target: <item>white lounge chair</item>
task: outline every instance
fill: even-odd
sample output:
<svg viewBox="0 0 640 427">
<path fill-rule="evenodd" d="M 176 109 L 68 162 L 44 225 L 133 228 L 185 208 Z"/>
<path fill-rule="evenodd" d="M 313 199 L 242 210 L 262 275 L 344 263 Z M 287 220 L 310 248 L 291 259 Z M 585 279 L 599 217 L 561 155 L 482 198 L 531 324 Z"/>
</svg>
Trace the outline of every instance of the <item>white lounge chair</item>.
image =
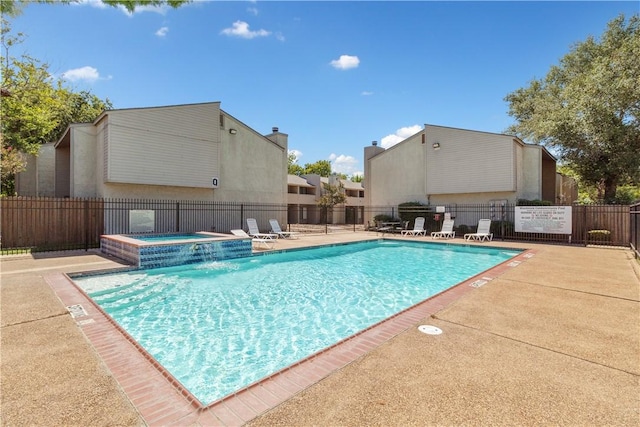
<svg viewBox="0 0 640 427">
<path fill-rule="evenodd" d="M 431 237 L 435 239 L 438 238 L 455 238 L 455 231 L 453 230 L 454 224 L 454 220 L 450 219 L 448 220 L 444 219 L 441 231 L 432 232 Z"/>
<path fill-rule="evenodd" d="M 298 234 L 297 232 L 293 232 L 283 231 L 281 228 L 277 219 L 271 219 L 269 220 L 271 227 L 271 233 L 274 233 L 278 235 L 278 237 L 285 238 L 297 238 Z"/>
<path fill-rule="evenodd" d="M 273 249 L 275 241 L 271 238 L 259 238 L 253 237 L 248 234 L 243 230 L 239 229 L 234 229 L 229 231 L 234 235 L 240 237 L 251 238 L 253 244 L 261 245 L 268 249 Z"/>
<path fill-rule="evenodd" d="M 464 239 L 468 241 L 471 240 L 483 241 L 488 240 L 486 241 L 491 241 L 493 237 L 493 233 L 490 232 L 491 223 L 491 219 L 480 219 L 478 223 L 477 231 L 474 233 L 468 233 L 464 235 Z"/>
<path fill-rule="evenodd" d="M 416 217 L 413 230 L 402 230 L 401 233 L 402 236 L 417 236 L 422 235 L 426 236 L 426 231 L 424 228 L 425 218 L 423 217 Z"/>
<path fill-rule="evenodd" d="M 255 218 L 247 218 L 248 232 L 249 236 L 257 238 L 268 239 L 276 239 L 279 235 L 272 233 L 262 233 L 260 232 Z"/>
</svg>

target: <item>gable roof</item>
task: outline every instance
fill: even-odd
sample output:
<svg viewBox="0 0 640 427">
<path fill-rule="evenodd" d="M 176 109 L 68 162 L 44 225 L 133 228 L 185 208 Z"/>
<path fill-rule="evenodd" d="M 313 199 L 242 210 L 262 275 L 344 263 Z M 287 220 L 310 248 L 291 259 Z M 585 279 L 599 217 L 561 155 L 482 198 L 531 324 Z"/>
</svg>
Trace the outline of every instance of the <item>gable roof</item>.
<svg viewBox="0 0 640 427">
<path fill-rule="evenodd" d="M 313 188 L 314 186 L 308 183 L 307 180 L 299 176 L 295 175 L 289 174 L 287 178 L 288 184 L 293 186 L 304 187 Z"/>
</svg>

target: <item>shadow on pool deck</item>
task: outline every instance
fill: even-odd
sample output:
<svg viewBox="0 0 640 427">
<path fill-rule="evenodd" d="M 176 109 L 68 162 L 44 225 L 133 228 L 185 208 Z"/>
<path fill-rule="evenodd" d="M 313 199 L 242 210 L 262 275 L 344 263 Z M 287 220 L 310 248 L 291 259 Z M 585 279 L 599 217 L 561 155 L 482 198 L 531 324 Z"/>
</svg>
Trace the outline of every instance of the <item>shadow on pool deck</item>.
<svg viewBox="0 0 640 427">
<path fill-rule="evenodd" d="M 247 423 L 251 426 L 362 425 L 639 425 L 640 417 L 640 285 L 638 265 L 628 250 L 491 242 L 491 246 L 534 248 L 535 256 L 467 294 L 348 365 Z M 89 251 L 39 256 L 3 257 L 1 281 L 1 349 L 2 425 L 84 425 L 144 425 L 143 419 L 43 277 L 54 272 L 75 272 L 122 267 L 118 262 Z M 305 235 L 296 240 L 278 241 L 277 249 L 377 238 L 374 233 L 337 233 L 326 235 Z M 444 334 L 432 336 L 420 333 L 416 326 L 426 323 L 440 327 Z M 184 420 L 187 425 L 222 424 L 220 420 L 199 418 L 196 422 Z"/>
</svg>

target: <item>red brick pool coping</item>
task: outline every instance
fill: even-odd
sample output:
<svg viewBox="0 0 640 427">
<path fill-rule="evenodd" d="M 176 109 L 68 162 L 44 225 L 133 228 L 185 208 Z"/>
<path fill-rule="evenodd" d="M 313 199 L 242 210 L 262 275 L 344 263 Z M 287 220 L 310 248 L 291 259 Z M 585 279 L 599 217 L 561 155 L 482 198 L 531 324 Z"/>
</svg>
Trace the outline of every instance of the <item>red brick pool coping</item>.
<svg viewBox="0 0 640 427">
<path fill-rule="evenodd" d="M 83 310 L 73 310 L 75 320 L 106 366 L 142 417 L 149 426 L 194 425 L 219 426 L 236 426 L 244 424 L 361 357 L 390 339 L 412 327 L 422 320 L 436 313 L 456 300 L 535 255 L 535 250 L 525 250 L 513 258 L 502 263 L 366 329 L 234 393 L 207 405 L 202 404 L 80 289 L 63 273 L 50 274 L 44 278 L 66 307 L 80 305 Z"/>
</svg>

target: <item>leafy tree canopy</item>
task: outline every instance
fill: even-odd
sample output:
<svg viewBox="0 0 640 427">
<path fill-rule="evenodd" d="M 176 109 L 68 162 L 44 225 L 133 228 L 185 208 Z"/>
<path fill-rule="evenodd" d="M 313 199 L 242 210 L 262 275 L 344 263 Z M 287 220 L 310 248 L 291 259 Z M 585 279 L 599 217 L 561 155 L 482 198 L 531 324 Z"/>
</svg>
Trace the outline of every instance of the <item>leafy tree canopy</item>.
<svg viewBox="0 0 640 427">
<path fill-rule="evenodd" d="M 316 174 L 323 177 L 329 177 L 331 174 L 331 165 L 330 161 L 326 160 L 320 160 L 314 163 L 309 163 L 305 164 L 304 169 L 304 174 Z"/>
<path fill-rule="evenodd" d="M 40 144 L 57 141 L 70 123 L 91 122 L 104 111 L 113 108 L 109 99 L 104 101 L 87 91 L 76 93 L 64 87 L 63 80 L 54 78 L 48 71 L 48 65 L 28 56 L 24 55 L 20 58 L 14 58 L 9 55 L 10 48 L 20 41 L 18 37 L 10 36 L 10 26 L 3 19 L 2 40 L 3 54 L 0 61 L 2 96 L 0 100 L 0 124 L 2 136 L 2 194 L 13 194 L 14 190 L 13 181 L 14 175 L 24 169 L 24 156 L 20 153 L 37 154 Z"/>
<path fill-rule="evenodd" d="M 323 194 L 317 202 L 317 205 L 323 208 L 330 209 L 339 204 L 345 203 L 347 199 L 344 189 L 342 185 L 338 185 L 324 184 L 323 186 L 324 190 Z"/>
<path fill-rule="evenodd" d="M 133 12 L 137 6 L 155 6 L 168 5 L 175 8 L 187 3 L 191 3 L 191 0 L 102 0 L 103 3 L 112 6 L 123 6 L 128 12 Z M 81 0 L 0 0 L 0 14 L 11 16 L 16 16 L 20 14 L 23 7 L 31 3 L 65 4 L 76 3 Z"/>
<path fill-rule="evenodd" d="M 605 202 L 614 201 L 618 185 L 638 184 L 640 180 L 640 42 L 640 15 L 634 15 L 627 21 L 621 16 L 611 21 L 599 41 L 590 36 L 586 41 L 577 44 L 561 59 L 559 64 L 552 67 L 543 79 L 534 79 L 527 87 L 519 89 L 507 95 L 505 99 L 509 104 L 509 114 L 517 121 L 508 131 L 532 142 L 543 144 L 553 148 L 581 179 L 581 182 L 600 188 Z"/>
<path fill-rule="evenodd" d="M 329 177 L 331 174 L 331 165 L 330 161 L 326 160 L 320 160 L 314 163 L 308 163 L 304 165 L 304 167 L 297 164 L 297 155 L 293 152 L 288 153 L 288 173 L 295 175 L 316 174 L 323 177 Z"/>
<path fill-rule="evenodd" d="M 290 152 L 288 156 L 288 174 L 295 175 L 303 175 L 304 171 L 303 167 L 297 164 L 297 157 L 295 153 L 294 152 Z"/>
</svg>

